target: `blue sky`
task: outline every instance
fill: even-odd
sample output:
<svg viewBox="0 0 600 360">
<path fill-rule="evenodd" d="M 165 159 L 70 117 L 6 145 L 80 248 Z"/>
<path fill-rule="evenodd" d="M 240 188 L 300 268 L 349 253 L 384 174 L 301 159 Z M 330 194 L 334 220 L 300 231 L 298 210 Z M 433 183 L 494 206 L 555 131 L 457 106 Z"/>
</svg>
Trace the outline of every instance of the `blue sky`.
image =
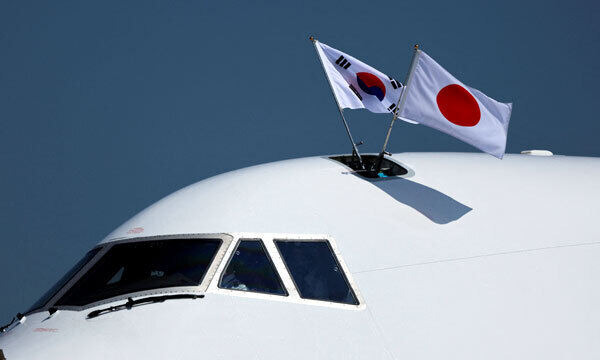
<svg viewBox="0 0 600 360">
<path fill-rule="evenodd" d="M 507 149 L 511 154 L 526 149 L 548 149 L 560 155 L 600 156 L 597 86 L 600 73 L 600 33 L 598 23 L 600 5 L 592 1 L 350 1 L 252 2 L 143 1 L 61 2 L 20 1 L 0 3 L 0 227 L 0 324 L 29 306 L 90 248 L 115 227 L 158 199 L 182 187 L 215 174 L 260 163 L 296 157 L 348 152 L 350 147 L 308 35 L 313 34 L 326 43 L 347 52 L 397 79 L 403 79 L 410 62 L 412 46 L 415 42 L 463 82 L 502 102 L 514 102 Z M 476 151 L 470 146 L 427 127 L 400 123 L 395 127 L 389 147 L 390 151 Z M 362 111 L 346 111 L 355 139 L 365 141 L 362 151 L 378 152 L 390 117 Z"/>
</svg>

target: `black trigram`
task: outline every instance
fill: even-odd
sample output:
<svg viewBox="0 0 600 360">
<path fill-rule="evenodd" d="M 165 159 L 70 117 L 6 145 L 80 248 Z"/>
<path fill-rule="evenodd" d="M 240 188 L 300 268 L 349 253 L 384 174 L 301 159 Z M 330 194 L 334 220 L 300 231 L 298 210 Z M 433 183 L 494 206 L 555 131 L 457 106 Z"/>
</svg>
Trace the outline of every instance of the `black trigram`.
<svg viewBox="0 0 600 360">
<path fill-rule="evenodd" d="M 345 69 L 348 69 L 351 65 L 351 63 L 344 58 L 345 57 L 341 55 L 336 61 L 336 64 Z"/>
<path fill-rule="evenodd" d="M 388 77 L 390 80 L 391 84 L 394 89 L 400 88 L 403 85 L 397 81 L 398 80 L 392 79 L 392 78 L 388 76 Z"/>
<path fill-rule="evenodd" d="M 396 104 L 392 103 L 388 108 L 389 111 L 393 113 L 395 113 L 396 108 Z"/>
<path fill-rule="evenodd" d="M 352 84 L 349 85 L 350 88 L 355 94 L 359 99 L 360 100 L 362 101 L 362 96 L 360 94 Z"/>
</svg>

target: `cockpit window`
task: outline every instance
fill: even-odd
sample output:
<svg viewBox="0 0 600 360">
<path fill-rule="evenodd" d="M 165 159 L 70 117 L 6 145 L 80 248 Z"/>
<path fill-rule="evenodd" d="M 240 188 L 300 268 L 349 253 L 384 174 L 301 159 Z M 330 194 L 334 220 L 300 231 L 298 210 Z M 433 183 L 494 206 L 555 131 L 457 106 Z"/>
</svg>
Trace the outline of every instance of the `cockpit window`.
<svg viewBox="0 0 600 360">
<path fill-rule="evenodd" d="M 219 287 L 228 289 L 265 293 L 279 295 L 287 295 L 280 278 L 261 240 L 241 240 L 234 252 L 229 263 L 226 268 L 220 282 Z"/>
<path fill-rule="evenodd" d="M 100 250 L 102 248 L 98 247 L 91 250 L 64 275 L 59 281 L 38 300 L 27 312 L 31 312 L 42 307 L 64 286 L 72 279 L 74 275 L 80 271 Z"/>
<path fill-rule="evenodd" d="M 344 273 L 328 241 L 322 240 L 313 241 L 289 240 L 276 240 L 275 243 L 302 298 L 335 302 L 355 305 L 359 304 L 356 295 L 350 286 Z"/>
<path fill-rule="evenodd" d="M 218 239 L 171 239 L 167 240 L 155 240 L 123 243 L 114 245 L 59 299 L 55 305 L 81 306 L 105 299 L 129 293 L 153 289 L 186 286 L 196 286 L 200 284 L 219 248 L 222 241 Z"/>
</svg>

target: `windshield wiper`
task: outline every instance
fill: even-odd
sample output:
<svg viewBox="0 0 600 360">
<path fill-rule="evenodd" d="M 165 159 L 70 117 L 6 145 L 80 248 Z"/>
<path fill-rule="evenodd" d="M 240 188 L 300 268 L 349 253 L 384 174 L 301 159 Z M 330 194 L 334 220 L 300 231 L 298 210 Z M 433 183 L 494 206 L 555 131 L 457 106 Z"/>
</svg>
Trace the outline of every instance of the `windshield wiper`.
<svg viewBox="0 0 600 360">
<path fill-rule="evenodd" d="M 108 307 L 103 309 L 99 309 L 91 312 L 87 315 L 87 319 L 91 319 L 104 314 L 121 310 L 125 309 L 130 310 L 134 307 L 147 304 L 155 303 L 159 303 L 163 302 L 167 300 L 180 299 L 191 299 L 204 298 L 204 294 L 170 294 L 172 295 L 167 295 L 147 297 L 134 300 L 130 297 L 128 299 L 126 303 L 119 305 Z"/>
</svg>

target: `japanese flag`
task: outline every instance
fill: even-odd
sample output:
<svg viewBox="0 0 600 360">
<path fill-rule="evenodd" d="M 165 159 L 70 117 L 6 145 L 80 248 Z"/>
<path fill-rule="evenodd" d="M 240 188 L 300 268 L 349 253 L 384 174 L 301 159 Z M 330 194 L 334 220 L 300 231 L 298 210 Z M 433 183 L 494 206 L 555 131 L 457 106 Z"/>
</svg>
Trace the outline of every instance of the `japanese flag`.
<svg viewBox="0 0 600 360">
<path fill-rule="evenodd" d="M 393 112 L 397 105 L 401 92 L 402 84 L 372 67 L 347 54 L 315 40 L 315 46 L 338 103 L 341 108 L 359 109 L 364 108 L 376 113 L 386 113 Z"/>
<path fill-rule="evenodd" d="M 501 103 L 487 96 L 481 92 L 465 85 L 449 73 L 424 52 L 417 49 L 415 62 L 407 83 L 406 93 L 401 105 L 401 116 L 446 133 L 472 145 L 481 150 L 501 159 L 505 152 L 507 133 L 512 107 L 512 103 Z"/>
</svg>

